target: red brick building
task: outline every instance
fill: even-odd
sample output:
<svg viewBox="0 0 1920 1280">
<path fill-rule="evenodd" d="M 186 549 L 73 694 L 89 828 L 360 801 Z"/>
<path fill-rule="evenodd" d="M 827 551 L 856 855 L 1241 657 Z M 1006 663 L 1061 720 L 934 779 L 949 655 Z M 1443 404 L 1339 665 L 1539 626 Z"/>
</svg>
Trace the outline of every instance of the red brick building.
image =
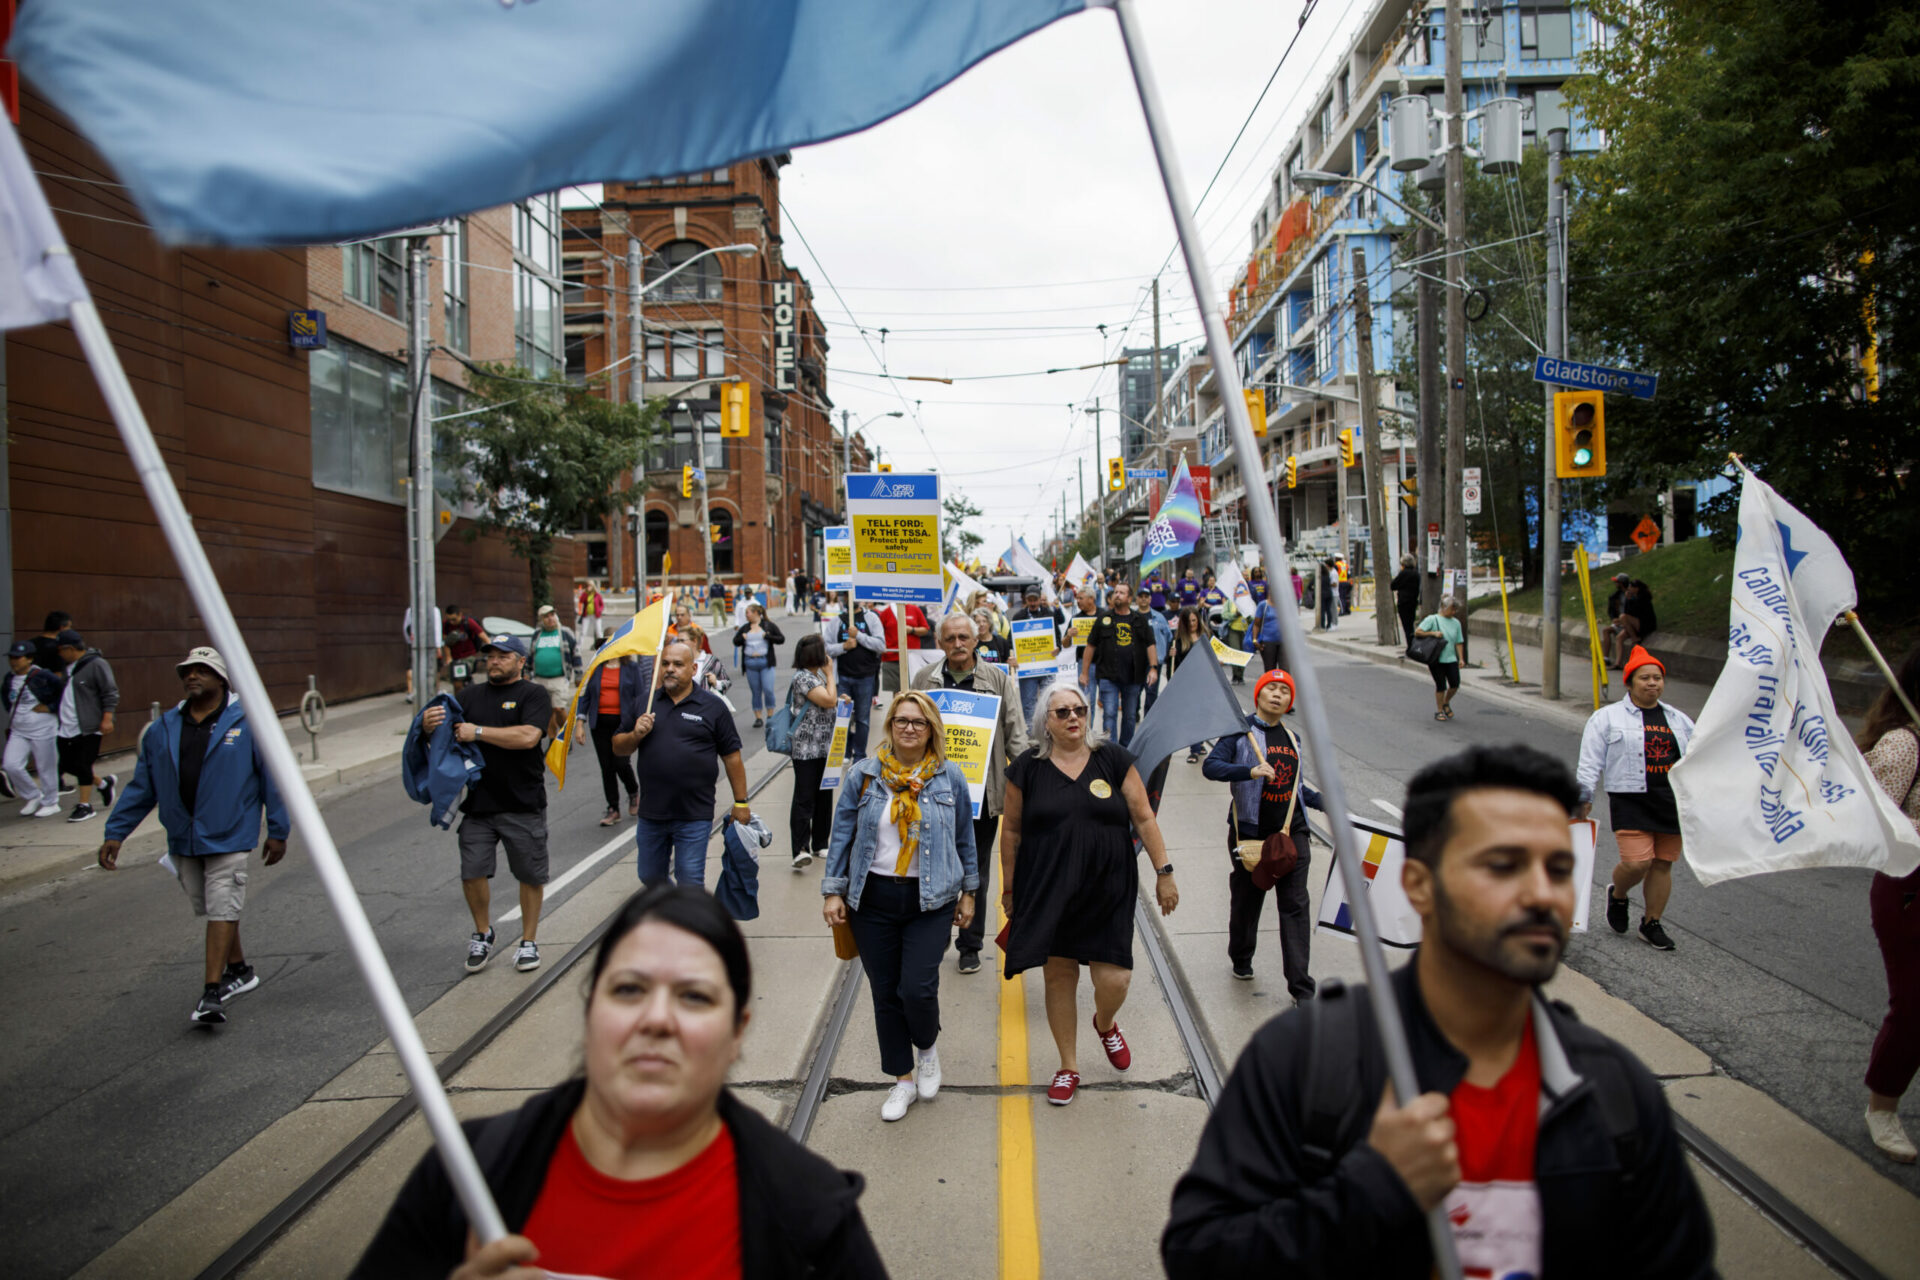
<svg viewBox="0 0 1920 1280">
<path fill-rule="evenodd" d="M 404 242 L 264 251 L 164 248 L 147 232 L 130 198 L 101 159 L 31 87 L 24 93 L 19 131 L 269 687 L 280 705 L 295 705 L 310 673 L 331 701 L 402 687 L 405 669 L 400 623 L 407 602 L 404 485 L 407 469 Z M 10 537 L 0 591 L 16 637 L 37 633 L 46 612 L 63 609 L 115 665 L 124 711 L 109 748 L 130 745 L 153 701 L 169 706 L 181 696 L 173 665 L 206 635 L 70 328 L 51 324 L 0 335 L 0 449 Z M 516 218 L 533 225 L 523 205 L 473 215 L 455 236 L 435 238 L 433 338 L 476 360 L 513 360 L 527 342 L 543 343 L 550 366 L 560 360 L 557 204 L 550 201 L 549 267 L 515 248 Z M 437 546 L 437 597 L 478 615 L 532 616 L 526 567 L 495 540 L 466 541 L 457 522 Z M 309 307 L 326 312 L 330 339 L 325 351 L 292 350 L 288 313 Z M 464 369 L 450 355 L 434 359 L 436 406 L 458 404 Z M 553 595 L 566 603 L 584 558 L 571 546 L 555 565 Z M 551 284 L 545 332 L 530 280 Z"/>
<path fill-rule="evenodd" d="M 635 349 L 628 309 L 627 245 L 636 235 L 644 251 L 643 282 L 652 282 L 707 250 L 744 243 L 757 252 L 706 256 L 643 296 L 647 398 L 665 400 L 667 433 L 650 452 L 643 520 L 649 583 L 657 590 L 664 566 L 674 586 L 692 586 L 705 581 L 705 538 L 713 537 L 714 577 L 731 584 L 781 581 L 797 568 L 823 571 L 819 529 L 837 522 L 838 443 L 826 381 L 827 343 L 805 277 L 785 263 L 780 223 L 779 156 L 663 182 L 606 185 L 597 207 L 565 211 L 566 349 L 568 371 L 580 379 L 601 376 L 603 395 L 627 398 L 631 365 L 617 363 Z M 623 588 L 634 584 L 635 531 L 631 522 L 581 532 L 595 570 Z M 720 389 L 739 380 L 751 386 L 751 429 L 746 439 L 720 437 Z M 682 466 L 705 465 L 710 517 L 702 529 L 697 489 L 690 499 L 680 493 Z M 696 457 L 695 419 L 704 426 L 704 458 Z"/>
</svg>

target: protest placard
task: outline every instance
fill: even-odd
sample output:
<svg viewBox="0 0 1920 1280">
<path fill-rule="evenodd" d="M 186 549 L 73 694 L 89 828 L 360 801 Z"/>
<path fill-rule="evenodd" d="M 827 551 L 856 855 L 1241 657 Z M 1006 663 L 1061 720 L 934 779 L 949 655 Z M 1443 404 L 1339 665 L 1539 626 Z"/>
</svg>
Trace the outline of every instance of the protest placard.
<svg viewBox="0 0 1920 1280">
<path fill-rule="evenodd" d="M 1081 646 L 1086 644 L 1091 634 L 1095 619 L 1095 615 L 1089 614 L 1083 614 L 1072 619 L 1070 623 L 1070 643 L 1075 646 Z"/>
<path fill-rule="evenodd" d="M 980 817 L 999 714 L 1000 697 L 958 688 L 940 688 L 927 691 L 927 696 L 940 712 L 944 727 L 947 759 L 960 767 L 967 780 L 974 818 Z"/>
<path fill-rule="evenodd" d="M 852 534 L 849 525 L 822 528 L 825 563 L 824 585 L 828 592 L 850 591 L 853 586 Z"/>
<path fill-rule="evenodd" d="M 1246 667 L 1252 658 L 1253 654 L 1228 647 L 1219 638 L 1215 637 L 1210 639 L 1213 651 L 1222 663 L 1234 667 Z"/>
<path fill-rule="evenodd" d="M 820 789 L 836 789 L 843 774 L 850 732 L 852 709 L 851 702 L 844 699 L 837 706 L 834 726 Z"/>
<path fill-rule="evenodd" d="M 939 477 L 932 474 L 877 473 L 848 475 L 846 481 L 852 549 L 853 586 L 856 600 L 866 602 L 906 602 L 937 606 L 941 604 L 946 580 L 941 559 Z"/>
<path fill-rule="evenodd" d="M 1010 623 L 1014 665 L 1022 671 L 1051 662 L 1056 652 L 1056 634 L 1053 622 L 1049 617 L 1014 619 Z"/>
</svg>

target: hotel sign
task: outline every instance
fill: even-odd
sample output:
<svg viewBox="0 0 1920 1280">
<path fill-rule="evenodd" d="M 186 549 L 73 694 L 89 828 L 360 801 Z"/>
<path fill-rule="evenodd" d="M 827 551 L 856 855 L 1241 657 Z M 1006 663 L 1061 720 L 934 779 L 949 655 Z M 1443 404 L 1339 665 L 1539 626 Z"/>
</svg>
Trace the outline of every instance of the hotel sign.
<svg viewBox="0 0 1920 1280">
<path fill-rule="evenodd" d="M 790 281 L 776 283 L 772 286 L 774 338 L 774 386 L 776 390 L 789 391 L 796 389 L 794 374 L 796 366 L 795 325 L 795 285 Z"/>
</svg>

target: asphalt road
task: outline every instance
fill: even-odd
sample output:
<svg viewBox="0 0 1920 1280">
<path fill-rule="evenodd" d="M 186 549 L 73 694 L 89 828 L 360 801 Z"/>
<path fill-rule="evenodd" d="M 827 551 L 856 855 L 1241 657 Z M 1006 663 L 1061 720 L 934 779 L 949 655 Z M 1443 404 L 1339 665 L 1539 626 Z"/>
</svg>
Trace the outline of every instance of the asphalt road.
<svg viewBox="0 0 1920 1280">
<path fill-rule="evenodd" d="M 0 999 L 11 1034 L 0 1044 L 0 1075 L 9 1105 L 0 1114 L 0 1226 L 13 1276 L 68 1275 L 374 1046 L 383 1037 L 299 845 L 280 868 L 255 872 L 243 931 L 263 986 L 236 1004 L 231 1024 L 211 1034 L 185 1021 L 199 986 L 199 930 L 176 889 L 148 865 L 75 880 L 51 893 L 0 907 L 0 955 L 12 979 Z M 1866 872 L 1794 872 L 1702 889 L 1681 865 L 1666 922 L 1679 950 L 1663 954 L 1604 928 L 1574 940 L 1568 963 L 1707 1050 L 1726 1071 L 1762 1089 L 1917 1193 L 1920 1173 L 1873 1158 L 1863 1132 L 1861 1071 L 1886 1000 L 1883 973 L 1866 914 Z M 460 896 L 452 834 L 433 829 L 393 780 L 335 797 L 325 811 L 411 1007 L 419 1010 L 459 982 L 469 924 Z M 1398 804 L 1413 771 L 1469 741 L 1518 740 L 1573 760 L 1579 733 L 1560 721 L 1464 693 L 1451 724 L 1433 722 L 1427 677 L 1328 655 L 1321 668 L 1341 767 L 1355 806 L 1375 812 L 1372 797 Z M 606 843 L 592 757 L 576 755 L 575 790 L 548 794 L 554 875 Z M 1595 894 L 1615 861 L 1603 806 Z M 779 686 L 785 689 L 791 644 L 808 624 L 776 617 L 786 633 Z M 750 779 L 765 770 L 757 735 L 748 732 Z M 1920 1098 L 1908 1105 L 1908 1124 L 1920 1129 Z M 745 683 L 735 683 L 733 703 L 745 710 Z M 719 634 L 714 649 L 731 654 L 730 635 Z M 495 897 L 512 895 L 503 869 Z"/>
<path fill-rule="evenodd" d="M 0 1004 L 8 1034 L 0 1042 L 0 1239 L 6 1240 L 9 1277 L 66 1276 L 118 1239 L 385 1038 L 298 837 L 280 867 L 253 866 L 241 936 L 262 985 L 233 1004 L 228 1025 L 209 1031 L 186 1019 L 201 989 L 202 931 L 176 885 L 150 861 L 76 878 L 46 893 L 0 905 L 0 960 L 9 976 Z M 322 808 L 410 1008 L 418 1013 L 460 981 L 471 923 L 462 898 L 454 833 L 431 827 L 424 807 L 407 800 L 396 775 L 335 796 Z M 605 807 L 591 745 L 582 743 L 571 760 L 572 786 L 563 795 L 548 778 L 550 873 L 555 880 L 618 833 L 597 825 Z M 752 731 L 745 683 L 737 678 L 730 695 L 740 714 L 750 782 L 767 769 L 762 736 Z M 518 904 L 504 860 L 493 882 L 495 918 Z M 785 688 L 792 644 L 809 624 L 794 618 L 781 653 L 781 689 Z M 518 924 L 500 927 L 495 964 L 510 963 Z M 714 650 L 732 661 L 731 632 L 712 636 Z M 548 897 L 548 911 L 565 901 L 578 884 Z"/>
</svg>

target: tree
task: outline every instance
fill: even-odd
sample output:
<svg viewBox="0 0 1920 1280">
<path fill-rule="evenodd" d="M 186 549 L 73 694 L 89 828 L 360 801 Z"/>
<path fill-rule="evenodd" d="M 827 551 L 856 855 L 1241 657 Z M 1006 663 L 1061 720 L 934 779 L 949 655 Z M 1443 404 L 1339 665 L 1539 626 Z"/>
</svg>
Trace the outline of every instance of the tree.
<svg viewBox="0 0 1920 1280">
<path fill-rule="evenodd" d="M 1607 148 L 1573 164 L 1571 307 L 1593 344 L 1585 356 L 1660 373 L 1657 401 L 1609 401 L 1609 485 L 1647 487 L 1717 472 L 1735 452 L 1832 535 L 1856 569 L 1907 563 L 1920 536 L 1920 505 L 1910 488 L 1920 450 L 1920 398 L 1912 378 L 1920 264 L 1914 249 L 1920 211 L 1920 2 L 1909 0 L 1592 0 L 1591 8 L 1613 33 L 1568 91 L 1577 110 L 1607 138 Z M 1862 595 L 1912 611 L 1907 572 L 1860 575 Z M 1709 504 L 1708 519 L 1730 538 L 1736 493 Z"/>
<path fill-rule="evenodd" d="M 447 423 L 440 434 L 448 457 L 460 458 L 459 495 L 480 509 L 465 537 L 470 541 L 487 532 L 501 533 L 516 554 L 527 560 L 534 608 L 550 602 L 550 566 L 555 538 L 620 512 L 643 491 L 642 457 L 659 424 L 659 405 L 614 404 L 556 374 L 537 380 L 516 365 L 475 365 L 470 387 L 486 405 L 486 411 Z M 642 483 L 622 485 L 626 472 Z"/>
<path fill-rule="evenodd" d="M 953 563 L 966 563 L 984 539 L 965 527 L 967 521 L 981 517 L 984 513 L 962 493 L 954 492 L 942 499 L 942 553 L 947 561 Z"/>
</svg>

